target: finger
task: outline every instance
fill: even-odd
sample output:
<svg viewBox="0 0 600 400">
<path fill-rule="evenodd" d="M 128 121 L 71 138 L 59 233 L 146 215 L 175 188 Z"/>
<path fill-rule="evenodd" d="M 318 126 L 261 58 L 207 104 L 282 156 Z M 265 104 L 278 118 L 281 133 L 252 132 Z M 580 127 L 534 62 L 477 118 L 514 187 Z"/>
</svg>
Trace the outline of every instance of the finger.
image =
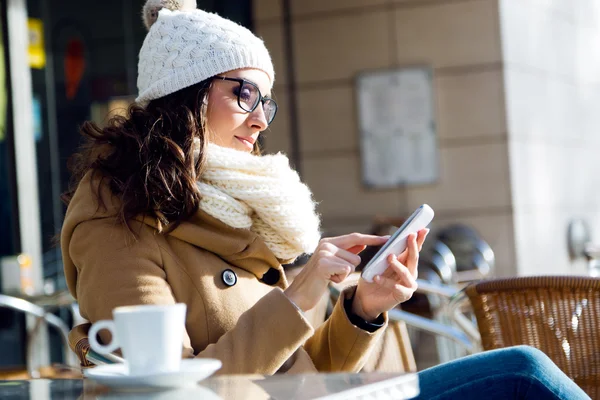
<svg viewBox="0 0 600 400">
<path fill-rule="evenodd" d="M 352 265 L 340 259 L 331 259 L 324 263 L 322 269 L 322 273 L 331 280 L 336 276 L 340 278 L 340 282 L 347 278 L 349 274 L 350 274 L 355 270 L 355 266 Z"/>
<path fill-rule="evenodd" d="M 412 294 L 416 288 L 416 282 L 415 286 L 407 287 L 399 283 L 393 279 L 388 277 L 385 277 L 381 275 L 374 276 L 374 282 L 382 287 L 395 292 L 395 297 L 410 298 Z"/>
<path fill-rule="evenodd" d="M 359 265 L 361 261 L 361 257 L 347 250 L 341 249 L 343 248 L 336 247 L 332 244 L 329 245 L 334 246 L 330 251 L 333 255 L 353 265 L 353 266 L 357 266 Z"/>
<path fill-rule="evenodd" d="M 417 241 L 418 249 L 419 253 L 422 249 L 423 244 L 430 230 L 428 229 L 423 229 L 418 232 Z"/>
<path fill-rule="evenodd" d="M 391 273 L 391 276 L 384 274 L 384 277 L 388 277 L 394 280 L 398 283 L 409 288 L 412 288 L 416 285 L 415 278 L 407 267 L 399 262 L 396 258 L 392 256 L 388 259 L 389 265 L 388 269 L 386 271 Z"/>
<path fill-rule="evenodd" d="M 412 276 L 417 277 L 417 271 L 419 255 L 419 249 L 417 243 L 417 235 L 412 234 L 408 241 L 408 246 L 407 253 L 406 262 L 402 263 L 407 267 L 410 272 Z"/>
<path fill-rule="evenodd" d="M 338 247 L 331 243 L 326 242 L 320 245 L 319 253 L 321 257 L 325 259 L 332 258 L 337 258 L 356 266 L 360 264 L 361 260 L 360 256 Z"/>
<path fill-rule="evenodd" d="M 422 246 L 426 238 L 430 231 L 430 230 L 426 228 L 421 230 L 417 232 L 416 237 L 418 249 L 418 253 L 422 250 Z M 401 253 L 398 257 L 398 259 L 403 263 L 407 263 L 408 247 L 411 235 L 416 235 L 414 234 L 409 234 L 407 237 L 407 249 Z"/>
<path fill-rule="evenodd" d="M 401 263 L 405 265 L 408 263 L 408 259 L 410 251 L 411 241 L 415 236 L 416 238 L 416 234 L 412 233 L 407 236 L 406 241 L 406 248 L 397 258 Z"/>
<path fill-rule="evenodd" d="M 406 249 L 398 257 L 398 261 L 410 268 L 419 261 L 419 249 L 417 245 L 417 234 L 411 232 L 406 239 Z"/>
<path fill-rule="evenodd" d="M 345 249 L 349 249 L 355 246 L 383 245 L 389 238 L 389 236 L 383 236 L 369 235 L 358 233 L 354 233 L 350 234 L 332 238 L 322 239 L 325 241 L 333 244 L 340 248 Z"/>
</svg>

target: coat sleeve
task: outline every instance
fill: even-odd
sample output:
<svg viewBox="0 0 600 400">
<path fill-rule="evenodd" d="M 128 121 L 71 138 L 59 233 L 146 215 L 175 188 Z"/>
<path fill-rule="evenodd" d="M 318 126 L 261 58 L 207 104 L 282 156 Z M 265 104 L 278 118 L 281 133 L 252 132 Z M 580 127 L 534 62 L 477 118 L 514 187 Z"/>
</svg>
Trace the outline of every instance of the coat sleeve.
<svg viewBox="0 0 600 400">
<path fill-rule="evenodd" d="M 345 289 L 339 297 L 329 318 L 317 329 L 312 337 L 303 345 L 311 357 L 317 369 L 323 372 L 359 372 L 365 363 L 372 349 L 387 327 L 388 320 L 387 312 L 384 316 L 384 326 L 371 333 L 359 328 L 351 323 L 344 307 L 344 300 L 352 297 L 357 287 L 353 286 Z"/>
<path fill-rule="evenodd" d="M 172 304 L 176 302 L 164 270 L 161 253 L 152 229 L 143 224 L 136 233 L 140 236 L 136 242 L 131 239 L 130 233 L 110 219 L 98 219 L 81 223 L 73 230 L 68 247 L 69 258 L 76 270 L 76 296 L 82 316 L 92 322 L 104 319 L 112 319 L 112 309 L 119 306 L 146 304 Z M 269 375 L 275 373 L 283 364 L 313 333 L 311 325 L 279 289 L 273 289 L 240 317 L 235 327 L 220 337 L 217 342 L 194 354 L 188 334 L 183 337 L 183 357 L 215 358 L 222 361 L 223 366 L 219 373 L 251 373 Z M 102 340 L 111 340 L 104 335 Z"/>
</svg>

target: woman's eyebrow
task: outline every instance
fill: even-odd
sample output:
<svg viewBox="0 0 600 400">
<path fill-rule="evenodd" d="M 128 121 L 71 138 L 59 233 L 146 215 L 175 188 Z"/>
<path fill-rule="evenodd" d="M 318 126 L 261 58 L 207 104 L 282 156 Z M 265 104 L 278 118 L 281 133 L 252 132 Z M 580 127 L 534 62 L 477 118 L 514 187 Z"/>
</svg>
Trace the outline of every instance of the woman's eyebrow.
<svg viewBox="0 0 600 400">
<path fill-rule="evenodd" d="M 259 85 L 255 82 L 247 78 L 238 76 L 233 76 L 229 78 L 231 78 L 245 81 L 246 82 L 250 83 L 254 85 L 258 88 L 259 88 Z"/>
</svg>

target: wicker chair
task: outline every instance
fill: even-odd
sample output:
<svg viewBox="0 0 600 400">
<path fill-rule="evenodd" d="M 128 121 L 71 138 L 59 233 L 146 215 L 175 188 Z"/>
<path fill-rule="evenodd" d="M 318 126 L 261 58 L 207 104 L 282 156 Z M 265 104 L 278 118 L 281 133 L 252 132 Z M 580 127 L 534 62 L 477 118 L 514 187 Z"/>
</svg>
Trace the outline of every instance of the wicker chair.
<svg viewBox="0 0 600 400">
<path fill-rule="evenodd" d="M 594 399 L 600 399 L 600 278 L 557 276 L 545 277 L 521 277 L 483 281 L 469 285 L 463 292 L 469 299 L 476 317 L 483 349 L 487 350 L 523 344 L 538 348 L 548 355 L 557 365 L 564 372 Z"/>
<path fill-rule="evenodd" d="M 81 370 L 99 365 L 118 363 L 123 363 L 125 359 L 113 353 L 107 354 L 100 354 L 91 349 L 88 338 L 88 332 L 91 326 L 90 322 L 75 326 L 69 333 L 68 338 L 69 347 L 76 355 L 80 363 Z"/>
</svg>

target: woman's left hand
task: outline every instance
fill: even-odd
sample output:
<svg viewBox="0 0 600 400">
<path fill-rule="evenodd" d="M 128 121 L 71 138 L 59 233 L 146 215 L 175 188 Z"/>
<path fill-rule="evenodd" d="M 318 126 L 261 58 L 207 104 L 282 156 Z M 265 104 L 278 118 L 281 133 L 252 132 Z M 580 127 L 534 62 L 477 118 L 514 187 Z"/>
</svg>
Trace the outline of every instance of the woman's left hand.
<svg viewBox="0 0 600 400">
<path fill-rule="evenodd" d="M 361 278 L 355 293 L 352 305 L 352 309 L 355 314 L 368 321 L 374 321 L 380 314 L 393 308 L 397 305 L 410 299 L 417 288 L 416 282 L 419 253 L 429 230 L 424 229 L 415 234 L 409 235 L 407 239 L 407 249 L 397 257 L 391 254 L 388 258 L 389 266 L 383 274 L 375 276 L 373 284 L 368 282 Z"/>
</svg>

